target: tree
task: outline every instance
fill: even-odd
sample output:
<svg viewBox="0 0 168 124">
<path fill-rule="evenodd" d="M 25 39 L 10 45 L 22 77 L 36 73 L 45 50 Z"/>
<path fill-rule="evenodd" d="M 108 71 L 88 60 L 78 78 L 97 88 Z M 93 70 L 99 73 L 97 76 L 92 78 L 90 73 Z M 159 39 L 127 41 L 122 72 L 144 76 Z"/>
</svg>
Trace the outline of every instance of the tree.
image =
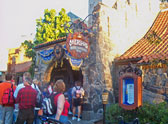
<svg viewBox="0 0 168 124">
<path fill-rule="evenodd" d="M 25 50 L 26 48 L 25 55 L 26 57 L 30 58 L 34 58 L 35 57 L 35 53 L 32 49 L 34 46 L 35 45 L 32 40 L 25 40 L 24 43 L 20 44 L 24 47 Z"/>
<path fill-rule="evenodd" d="M 29 69 L 30 74 L 31 72 L 32 78 L 34 76 L 34 72 L 35 62 L 35 51 L 33 49 L 35 45 L 33 42 L 34 41 L 29 40 L 25 40 L 21 45 L 24 47 L 25 51 L 25 56 L 32 59 L 32 64 L 30 68 Z"/>
<path fill-rule="evenodd" d="M 72 30 L 67 29 L 71 26 L 70 25 L 68 22 L 70 22 L 70 17 L 66 14 L 66 10 L 62 8 L 58 15 L 56 15 L 56 11 L 53 9 L 50 10 L 46 9 L 44 11 L 44 16 L 43 20 L 40 16 L 40 19 L 36 19 L 36 32 L 35 39 L 34 41 L 30 41 L 26 40 L 22 43 L 22 45 L 25 49 L 25 55 L 30 58 L 32 58 L 32 66 L 29 71 L 30 71 L 33 76 L 34 72 L 35 60 L 35 51 L 32 49 L 36 46 L 42 43 L 46 42 L 53 41 L 58 38 L 66 36 L 67 33 Z"/>
<path fill-rule="evenodd" d="M 168 0 L 159 0 L 162 2 L 167 2 Z"/>
<path fill-rule="evenodd" d="M 60 37 L 66 36 L 67 30 L 66 28 L 65 30 L 65 25 L 66 27 L 70 27 L 70 26 L 68 22 L 70 21 L 70 18 L 66 13 L 65 9 L 62 8 L 61 11 L 60 11 L 58 16 L 56 16 L 56 11 L 53 9 L 50 10 L 50 11 L 47 9 L 45 9 L 44 14 L 44 19 L 41 18 L 36 20 L 37 25 L 36 32 L 36 40 L 40 43 L 52 41 Z"/>
<path fill-rule="evenodd" d="M 59 13 L 59 14 L 56 19 L 57 28 L 56 26 L 56 28 L 57 32 L 60 32 L 58 33 L 56 33 L 56 37 L 57 35 L 56 39 L 58 37 L 62 37 L 66 36 L 67 32 L 70 32 L 68 31 L 73 32 L 69 29 L 70 25 L 68 22 L 70 22 L 70 18 L 66 13 L 65 9 L 62 9 Z"/>
</svg>

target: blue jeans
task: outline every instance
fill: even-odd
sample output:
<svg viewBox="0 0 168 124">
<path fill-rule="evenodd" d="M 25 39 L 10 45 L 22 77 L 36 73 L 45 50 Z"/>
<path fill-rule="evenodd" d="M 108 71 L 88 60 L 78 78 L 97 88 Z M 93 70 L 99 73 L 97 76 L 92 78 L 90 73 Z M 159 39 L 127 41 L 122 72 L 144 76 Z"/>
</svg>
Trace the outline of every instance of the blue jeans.
<svg viewBox="0 0 168 124">
<path fill-rule="evenodd" d="M 8 107 L 0 105 L 0 112 L 1 110 L 0 115 L 1 115 L 0 118 L 0 124 L 12 124 L 13 122 L 13 114 L 14 108 L 12 107 Z"/>
<path fill-rule="evenodd" d="M 15 103 L 15 107 L 13 115 L 13 122 L 15 123 L 17 119 L 19 110 L 18 106 L 20 105 L 16 104 Z"/>
<path fill-rule="evenodd" d="M 41 121 L 40 120 L 38 116 L 38 110 L 34 110 L 34 114 L 35 116 L 34 120 L 34 124 L 40 124 Z"/>
<path fill-rule="evenodd" d="M 2 105 L 0 105 L 0 124 L 2 124 Z"/>
<path fill-rule="evenodd" d="M 68 121 L 68 116 L 65 116 L 61 115 L 59 121 L 63 123 L 69 122 Z M 53 115 L 49 117 L 56 119 L 55 118 L 55 116 L 57 115 Z"/>
</svg>

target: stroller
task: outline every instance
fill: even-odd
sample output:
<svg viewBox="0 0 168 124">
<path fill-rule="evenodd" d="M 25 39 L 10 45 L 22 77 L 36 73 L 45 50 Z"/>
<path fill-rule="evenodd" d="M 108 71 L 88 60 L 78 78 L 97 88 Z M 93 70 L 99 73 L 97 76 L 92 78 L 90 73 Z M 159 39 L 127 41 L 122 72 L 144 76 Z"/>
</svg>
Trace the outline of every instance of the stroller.
<svg viewBox="0 0 168 124">
<path fill-rule="evenodd" d="M 119 116 L 118 119 L 119 123 L 117 124 L 140 124 L 139 120 L 140 119 L 136 118 L 131 122 L 125 122 L 122 116 Z"/>
<path fill-rule="evenodd" d="M 63 123 L 55 119 L 48 117 L 40 115 L 39 114 L 39 118 L 42 122 L 42 124 L 63 124 Z M 68 120 L 68 122 L 64 124 L 72 124 L 72 122 Z"/>
</svg>

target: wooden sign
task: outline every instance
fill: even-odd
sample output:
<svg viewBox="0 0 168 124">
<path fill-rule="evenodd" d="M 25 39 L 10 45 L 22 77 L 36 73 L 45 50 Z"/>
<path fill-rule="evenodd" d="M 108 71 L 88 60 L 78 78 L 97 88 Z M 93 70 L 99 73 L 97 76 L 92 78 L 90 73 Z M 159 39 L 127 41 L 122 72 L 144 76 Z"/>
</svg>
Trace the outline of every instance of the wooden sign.
<svg viewBox="0 0 168 124">
<path fill-rule="evenodd" d="M 137 74 L 130 72 L 132 73 L 126 72 L 128 73 L 125 73 L 120 77 L 119 82 L 119 105 L 123 108 L 129 110 L 136 109 L 136 108 L 141 106 L 142 104 L 142 80 L 140 76 L 136 75 Z"/>
<path fill-rule="evenodd" d="M 90 51 L 90 45 L 87 38 L 82 35 L 81 33 L 77 32 L 73 33 L 75 34 L 71 34 L 71 32 L 68 36 L 66 44 L 66 47 L 68 51 L 73 57 L 77 59 L 86 58 L 88 55 Z"/>
</svg>

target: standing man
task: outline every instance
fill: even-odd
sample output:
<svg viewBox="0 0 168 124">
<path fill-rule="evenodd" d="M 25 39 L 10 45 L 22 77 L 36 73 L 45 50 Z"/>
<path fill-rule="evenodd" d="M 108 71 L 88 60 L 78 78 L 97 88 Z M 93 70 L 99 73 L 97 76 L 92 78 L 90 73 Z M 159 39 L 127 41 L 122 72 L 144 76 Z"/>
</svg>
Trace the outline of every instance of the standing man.
<svg viewBox="0 0 168 124">
<path fill-rule="evenodd" d="M 9 105 L 10 104 L 2 104 L 2 98 L 4 94 L 4 93 L 7 89 L 12 87 L 13 89 L 13 93 L 16 87 L 15 85 L 12 85 L 11 78 L 12 80 L 12 75 L 10 74 L 6 74 L 5 79 L 6 77 L 6 81 L 0 84 L 0 124 L 12 124 L 13 120 L 13 119 L 14 103 Z"/>
<path fill-rule="evenodd" d="M 23 82 L 19 84 L 16 89 L 14 93 L 14 98 L 18 98 L 17 97 L 19 90 L 25 87 L 24 84 L 25 83 L 23 83 L 26 77 L 31 78 L 31 74 L 28 72 L 26 72 L 23 74 Z"/>
<path fill-rule="evenodd" d="M 40 109 L 42 105 L 42 98 L 43 100 L 42 96 L 42 92 L 40 90 L 39 85 L 40 81 L 35 78 L 34 80 L 33 78 L 33 85 L 32 83 L 31 87 L 36 90 L 37 94 L 36 102 L 35 111 L 34 109 L 35 115 L 34 124 L 40 124 L 40 119 L 38 117 L 38 112 Z"/>
<path fill-rule="evenodd" d="M 31 74 L 29 72 L 25 72 L 23 75 L 23 81 L 19 84 L 18 85 L 16 88 L 15 92 L 14 93 L 14 97 L 16 100 L 19 90 L 25 87 L 24 84 L 25 77 L 26 78 L 28 78 L 26 77 L 31 78 Z M 18 114 L 19 108 L 18 109 L 18 104 L 15 104 L 14 117 L 14 122 L 16 122 Z"/>
<path fill-rule="evenodd" d="M 24 85 L 25 87 L 19 90 L 16 100 L 17 103 L 19 103 L 19 112 L 18 117 L 16 123 L 17 124 L 24 124 L 25 121 L 26 123 L 27 124 L 33 124 L 34 118 L 34 109 L 36 102 L 37 93 L 36 90 L 31 87 L 32 83 L 32 79 L 30 77 L 26 77 L 24 80 Z"/>
</svg>

